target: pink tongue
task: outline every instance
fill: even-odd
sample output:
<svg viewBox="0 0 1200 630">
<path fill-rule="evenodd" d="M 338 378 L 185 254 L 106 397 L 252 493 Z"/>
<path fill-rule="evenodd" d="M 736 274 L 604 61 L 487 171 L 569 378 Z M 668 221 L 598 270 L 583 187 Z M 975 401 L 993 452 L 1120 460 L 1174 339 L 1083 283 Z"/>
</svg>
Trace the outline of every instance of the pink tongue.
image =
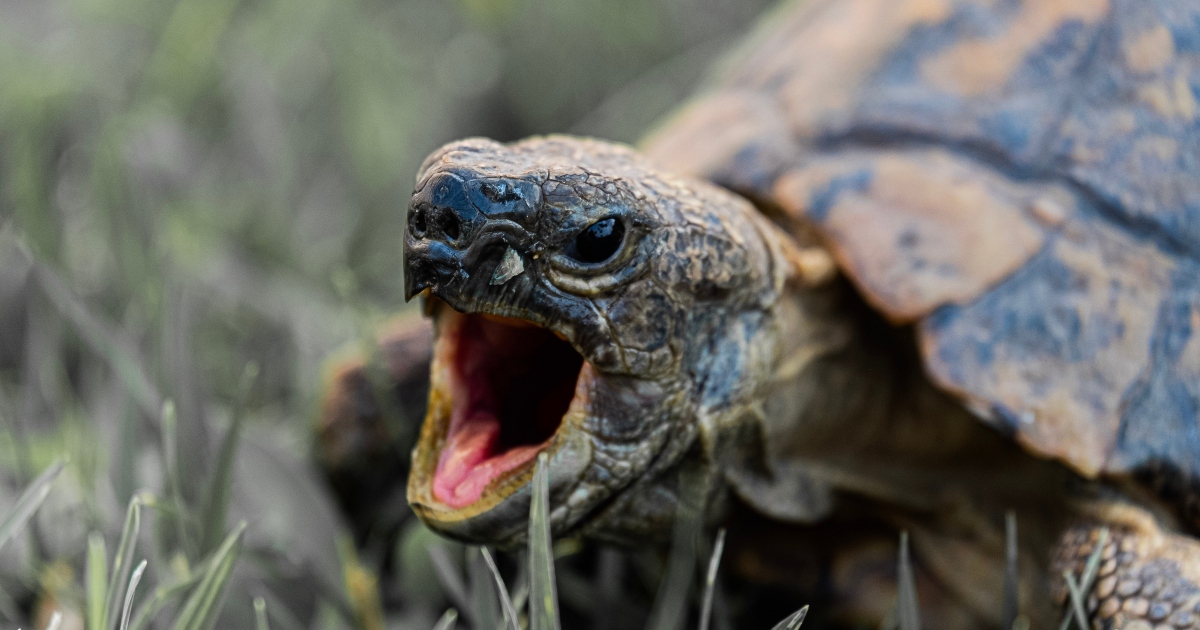
<svg viewBox="0 0 1200 630">
<path fill-rule="evenodd" d="M 494 479 L 532 459 L 538 452 L 540 445 L 529 445 L 514 448 L 493 457 L 488 457 L 500 433 L 500 425 L 495 416 L 480 410 L 456 431 L 452 430 L 447 443 L 442 452 L 432 485 L 435 498 L 450 507 L 461 508 L 470 505 L 479 499 L 487 485 Z"/>
</svg>

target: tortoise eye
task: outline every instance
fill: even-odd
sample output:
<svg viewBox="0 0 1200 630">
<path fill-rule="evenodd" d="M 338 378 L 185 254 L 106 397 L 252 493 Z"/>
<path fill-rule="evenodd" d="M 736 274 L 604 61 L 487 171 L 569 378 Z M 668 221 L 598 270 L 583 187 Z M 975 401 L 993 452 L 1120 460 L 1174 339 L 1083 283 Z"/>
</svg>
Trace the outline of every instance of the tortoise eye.
<svg viewBox="0 0 1200 630">
<path fill-rule="evenodd" d="M 625 231 L 624 225 L 616 218 L 609 217 L 595 222 L 578 235 L 565 249 L 566 255 L 579 262 L 589 264 L 604 262 L 616 254 L 622 244 Z"/>
</svg>

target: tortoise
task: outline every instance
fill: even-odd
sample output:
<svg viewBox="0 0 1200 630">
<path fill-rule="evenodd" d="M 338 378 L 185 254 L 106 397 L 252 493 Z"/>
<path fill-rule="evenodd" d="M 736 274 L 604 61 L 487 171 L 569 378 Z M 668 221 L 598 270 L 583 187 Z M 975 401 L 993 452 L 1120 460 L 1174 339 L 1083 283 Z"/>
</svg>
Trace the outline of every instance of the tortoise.
<svg viewBox="0 0 1200 630">
<path fill-rule="evenodd" d="M 879 620 L 890 601 L 871 590 L 894 588 L 878 559 L 897 529 L 911 532 L 926 627 L 998 627 L 1007 614 L 995 594 L 1003 579 L 1007 509 L 1020 521 L 1020 605 L 1037 628 L 1053 624 L 1066 595 L 1063 570 L 1082 576 L 1085 559 L 1104 541 L 1086 612 L 1094 627 L 1200 628 L 1200 340 L 1200 92 L 1200 5 L 1182 0 L 809 0 L 776 10 L 723 67 L 714 80 L 635 148 L 593 139 L 548 135 L 507 144 L 471 138 L 438 148 L 420 167 L 403 237 L 407 299 L 420 295 L 434 329 L 409 325 L 383 343 L 393 383 L 428 385 L 430 395 L 406 490 L 413 510 L 431 528 L 461 540 L 513 546 L 524 536 L 534 459 L 548 453 L 553 531 L 624 543 L 662 539 L 680 502 L 696 499 L 711 519 L 749 530 L 733 564 L 763 581 L 790 579 L 803 555 L 820 552 L 838 609 L 847 620 Z M 378 407 L 361 362 L 338 370 L 324 406 L 323 443 L 333 468 L 349 452 L 379 445 Z M 426 402 L 410 392 L 391 401 L 409 410 Z"/>
</svg>

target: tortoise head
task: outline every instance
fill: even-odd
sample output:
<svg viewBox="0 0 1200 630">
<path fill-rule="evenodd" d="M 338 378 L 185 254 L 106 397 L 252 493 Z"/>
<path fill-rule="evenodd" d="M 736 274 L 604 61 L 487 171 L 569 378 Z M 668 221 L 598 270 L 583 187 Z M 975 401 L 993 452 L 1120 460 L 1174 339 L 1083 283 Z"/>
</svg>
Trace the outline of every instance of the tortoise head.
<svg viewBox="0 0 1200 630">
<path fill-rule="evenodd" d="M 737 412 L 760 399 L 777 336 L 773 308 L 786 280 L 786 238 L 742 199 L 710 185 L 664 174 L 629 148 L 592 140 L 548 136 L 508 145 L 473 138 L 440 148 L 423 164 L 409 209 L 405 243 L 405 280 L 409 299 L 421 293 L 436 330 L 429 408 L 414 456 L 408 491 L 414 511 L 431 527 L 460 539 L 506 545 L 520 541 L 526 529 L 533 463 L 540 452 L 548 453 L 552 526 L 557 533 L 573 530 L 618 540 L 662 532 L 674 514 L 680 463 L 712 456 L 705 446 L 705 420 Z"/>
</svg>

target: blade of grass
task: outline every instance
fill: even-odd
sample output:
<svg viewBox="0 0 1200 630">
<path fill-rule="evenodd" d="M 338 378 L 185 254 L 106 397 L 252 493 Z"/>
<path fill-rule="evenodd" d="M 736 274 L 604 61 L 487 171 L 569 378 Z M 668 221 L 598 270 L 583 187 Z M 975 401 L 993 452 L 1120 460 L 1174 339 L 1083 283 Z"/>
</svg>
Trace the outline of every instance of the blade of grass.
<svg viewBox="0 0 1200 630">
<path fill-rule="evenodd" d="M 509 596 L 508 591 L 489 550 L 485 547 L 480 547 L 480 552 L 484 561 L 489 569 L 494 580 L 502 611 L 509 630 L 520 630 L 520 626 L 516 614 Z"/>
<path fill-rule="evenodd" d="M 267 589 L 259 595 L 264 601 L 264 612 L 272 626 L 284 630 L 311 630 L 307 622 L 302 622 L 288 607 L 285 601 L 280 598 Z M 339 621 L 351 619 L 349 613 L 333 609 L 337 604 L 333 603 L 326 597 L 317 593 L 313 593 L 314 598 L 319 602 L 318 607 L 327 605 L 331 607 L 330 613 L 337 616 Z M 338 628 L 347 627 L 343 624 L 332 626 Z"/>
<path fill-rule="evenodd" d="M 1070 570 L 1063 570 L 1063 576 L 1068 588 L 1071 609 L 1074 614 L 1074 619 L 1079 630 L 1088 630 L 1086 619 L 1087 617 L 1083 602 L 1084 597 Z"/>
<path fill-rule="evenodd" d="M 33 353 L 27 349 L 21 368 L 21 404 L 19 409 L 0 389 L 0 407 L 8 418 L 5 419 L 13 441 L 17 475 L 15 479 L 22 485 L 30 482 L 36 475 L 31 461 L 28 428 L 32 411 L 31 404 L 33 400 L 36 383 Z M 27 308 L 27 318 L 35 317 L 38 306 L 36 299 L 30 299 Z M 31 343 L 30 338 L 35 332 L 31 329 L 26 331 L 25 347 L 29 347 Z"/>
<path fill-rule="evenodd" d="M 705 589 L 702 602 L 699 630 L 708 630 L 711 620 L 714 593 L 717 574 L 722 556 L 725 542 L 726 530 L 722 527 L 718 532 L 708 566 L 705 583 Z"/>
<path fill-rule="evenodd" d="M 55 610 L 47 624 L 45 630 L 60 630 L 63 622 L 63 615 L 61 611 Z"/>
<path fill-rule="evenodd" d="M 1013 630 L 1013 626 L 1019 613 L 1019 585 L 1018 562 L 1017 529 L 1016 514 L 1012 511 L 1008 511 L 1005 518 L 1006 540 L 1005 571 L 1002 610 L 1002 630 Z"/>
<path fill-rule="evenodd" d="M 152 418 L 157 417 L 162 404 L 162 399 L 146 372 L 138 353 L 121 339 L 112 327 L 93 314 L 52 268 L 33 257 L 32 253 L 26 253 L 32 263 L 37 284 L 57 309 L 76 329 L 87 344 L 108 363 L 146 415 Z"/>
<path fill-rule="evenodd" d="M 467 620 L 470 626 L 475 627 L 477 621 L 471 613 L 470 601 L 465 583 L 448 551 L 442 545 L 434 544 L 429 546 L 428 551 L 437 576 L 443 588 L 453 604 L 467 613 Z"/>
<path fill-rule="evenodd" d="M 1105 527 L 1099 530 L 1096 544 L 1086 563 L 1083 576 L 1077 585 L 1072 578 L 1066 582 L 1073 605 L 1068 608 L 1060 625 L 1060 630 L 1067 630 L 1071 623 L 1072 618 L 1078 615 L 1083 610 L 1082 603 L 1082 595 L 1076 603 L 1075 591 L 1071 590 L 1073 585 L 1081 593 L 1087 593 L 1091 589 L 1099 567 L 1101 557 L 1109 536 L 1109 529 Z M 1077 620 L 1086 627 L 1086 615 Z M 1069 570 L 1063 573 L 1068 574 Z"/>
<path fill-rule="evenodd" d="M 177 410 L 173 400 L 167 399 L 163 403 L 158 412 L 163 429 L 160 448 L 161 448 L 167 483 L 173 493 L 178 493 L 178 483 L 176 478 L 179 472 L 179 466 L 177 462 L 177 446 L 178 442 L 177 425 Z"/>
<path fill-rule="evenodd" d="M 253 605 L 255 614 L 256 630 L 269 630 L 269 624 L 266 612 L 266 602 L 262 596 L 256 596 L 253 601 Z"/>
<path fill-rule="evenodd" d="M 909 546 L 909 536 L 907 531 L 902 531 L 900 535 L 900 545 L 898 563 L 897 596 L 897 617 L 899 630 L 920 630 L 920 619 L 919 608 Z"/>
<path fill-rule="evenodd" d="M 116 500 L 124 503 L 137 492 L 137 464 L 142 448 L 143 433 L 140 428 L 144 423 L 140 408 L 130 402 L 131 398 L 119 379 L 113 378 L 107 387 L 114 392 L 112 396 L 119 401 L 119 410 L 116 420 L 115 438 L 110 459 L 110 469 L 109 473 Z"/>
<path fill-rule="evenodd" d="M 259 370 L 256 363 L 248 363 L 244 368 L 238 391 L 238 397 L 232 412 L 231 422 L 220 447 L 217 463 L 206 491 L 201 514 L 206 516 L 201 525 L 201 553 L 207 554 L 217 547 L 225 530 L 225 523 L 231 491 L 234 464 L 245 416 L 245 408 L 248 397 Z"/>
<path fill-rule="evenodd" d="M 43 307 L 43 300 L 31 295 L 26 315 L 28 324 L 24 340 L 26 356 L 22 362 L 21 383 L 21 400 L 20 411 L 14 415 L 13 433 L 23 466 L 19 479 L 20 485 L 26 485 L 34 479 L 36 474 L 28 453 L 24 452 L 30 447 L 30 429 L 35 421 L 36 409 L 43 397 L 40 384 L 44 383 L 39 370 L 37 357 L 46 351 L 39 346 L 46 339 L 39 340 L 50 328 L 44 321 L 47 317 Z M 29 522 L 27 540 L 29 541 L 33 558 L 48 558 L 44 537 L 39 530 L 36 520 Z"/>
<path fill-rule="evenodd" d="M 337 545 L 342 564 L 344 586 L 355 622 L 360 630 L 384 630 L 385 625 L 384 615 L 380 598 L 378 577 L 360 561 L 353 541 L 348 534 L 339 538 Z"/>
<path fill-rule="evenodd" d="M 538 454 L 532 485 L 532 495 L 528 533 L 529 565 L 529 630 L 560 630 L 559 611 L 550 528 L 548 474 L 548 456 L 545 452 Z"/>
<path fill-rule="evenodd" d="M 528 602 L 530 593 L 529 581 L 522 574 L 518 574 L 515 585 L 511 590 L 511 599 L 514 609 L 519 616 L 524 609 Z"/>
<path fill-rule="evenodd" d="M 49 493 L 53 482 L 63 470 L 64 462 L 60 461 L 53 464 L 31 483 L 18 500 L 11 513 L 0 524 L 0 550 L 23 527 L 45 500 Z"/>
<path fill-rule="evenodd" d="M 88 537 L 88 551 L 86 565 L 86 607 L 87 611 L 86 626 L 87 630 L 105 630 L 105 613 L 104 608 L 106 599 L 108 574 L 106 546 L 102 534 L 93 531 Z"/>
<path fill-rule="evenodd" d="M 788 617 L 778 623 L 772 630 L 798 630 L 806 618 L 809 607 L 806 605 Z"/>
<path fill-rule="evenodd" d="M 182 282 L 169 268 L 154 279 L 161 287 L 163 298 L 158 323 L 161 342 L 158 346 L 159 363 L 157 373 L 170 392 L 176 409 L 176 465 L 178 473 L 175 478 L 179 494 L 188 508 L 194 508 L 195 519 L 188 521 L 190 535 L 184 548 L 189 558 L 199 557 L 209 552 L 211 548 L 202 548 L 203 535 L 202 516 L 207 516 L 205 501 L 211 475 L 212 447 L 218 442 L 210 437 L 211 430 L 199 390 L 192 344 L 196 334 L 194 329 L 195 299 L 186 282 Z M 219 543 L 226 530 L 223 520 L 214 536 L 213 549 Z"/>
<path fill-rule="evenodd" d="M 133 573 L 126 591 L 119 630 L 128 630 L 133 600 L 137 587 L 140 582 L 147 565 L 147 560 L 142 560 Z"/>
<path fill-rule="evenodd" d="M 500 627 L 503 623 L 503 613 L 491 573 L 479 547 L 472 547 L 467 550 L 468 591 L 471 607 L 473 628 L 478 627 L 491 629 Z"/>
<path fill-rule="evenodd" d="M 456 624 L 458 615 L 456 610 L 451 608 L 446 610 L 434 627 L 433 630 L 453 630 Z"/>
<path fill-rule="evenodd" d="M 696 471 L 685 471 L 680 478 L 680 491 L 666 573 L 661 583 L 647 623 L 647 630 L 680 630 L 687 616 L 687 608 L 698 556 L 697 545 L 702 526 L 702 512 L 701 505 L 703 492 L 706 486 L 703 474 Z"/>
<path fill-rule="evenodd" d="M 170 504 L 173 509 L 171 520 L 175 526 L 179 545 L 186 552 L 193 551 L 188 530 L 189 512 L 183 498 L 182 487 L 179 480 L 182 472 L 178 455 L 178 426 L 176 405 L 169 399 L 163 403 L 161 411 L 162 441 L 162 456 L 165 465 Z M 187 557 L 197 557 L 191 553 L 187 553 Z"/>
<path fill-rule="evenodd" d="M 215 626 L 225 589 L 240 551 L 240 544 L 247 524 L 243 521 L 227 536 L 215 553 L 213 563 L 209 566 L 199 584 L 186 600 L 174 626 L 174 630 L 209 630 Z"/>
<path fill-rule="evenodd" d="M 140 630 L 163 608 L 175 597 L 183 595 L 203 577 L 213 563 L 214 557 L 209 557 L 192 571 L 186 578 L 172 584 L 157 588 L 151 598 L 140 606 L 128 630 Z"/>
<path fill-rule="evenodd" d="M 117 622 L 126 587 L 131 577 L 133 556 L 140 532 L 141 516 L 141 499 L 136 494 L 130 501 L 121 537 L 114 557 L 108 582 L 108 592 L 105 601 L 104 630 L 112 629 Z"/>
<path fill-rule="evenodd" d="M 1107 544 L 1110 533 L 1108 527 L 1103 527 L 1098 533 L 1096 545 L 1086 564 L 1083 577 L 1079 584 L 1082 591 L 1086 593 L 1093 585 L 1097 575 L 1104 548 Z"/>
</svg>

